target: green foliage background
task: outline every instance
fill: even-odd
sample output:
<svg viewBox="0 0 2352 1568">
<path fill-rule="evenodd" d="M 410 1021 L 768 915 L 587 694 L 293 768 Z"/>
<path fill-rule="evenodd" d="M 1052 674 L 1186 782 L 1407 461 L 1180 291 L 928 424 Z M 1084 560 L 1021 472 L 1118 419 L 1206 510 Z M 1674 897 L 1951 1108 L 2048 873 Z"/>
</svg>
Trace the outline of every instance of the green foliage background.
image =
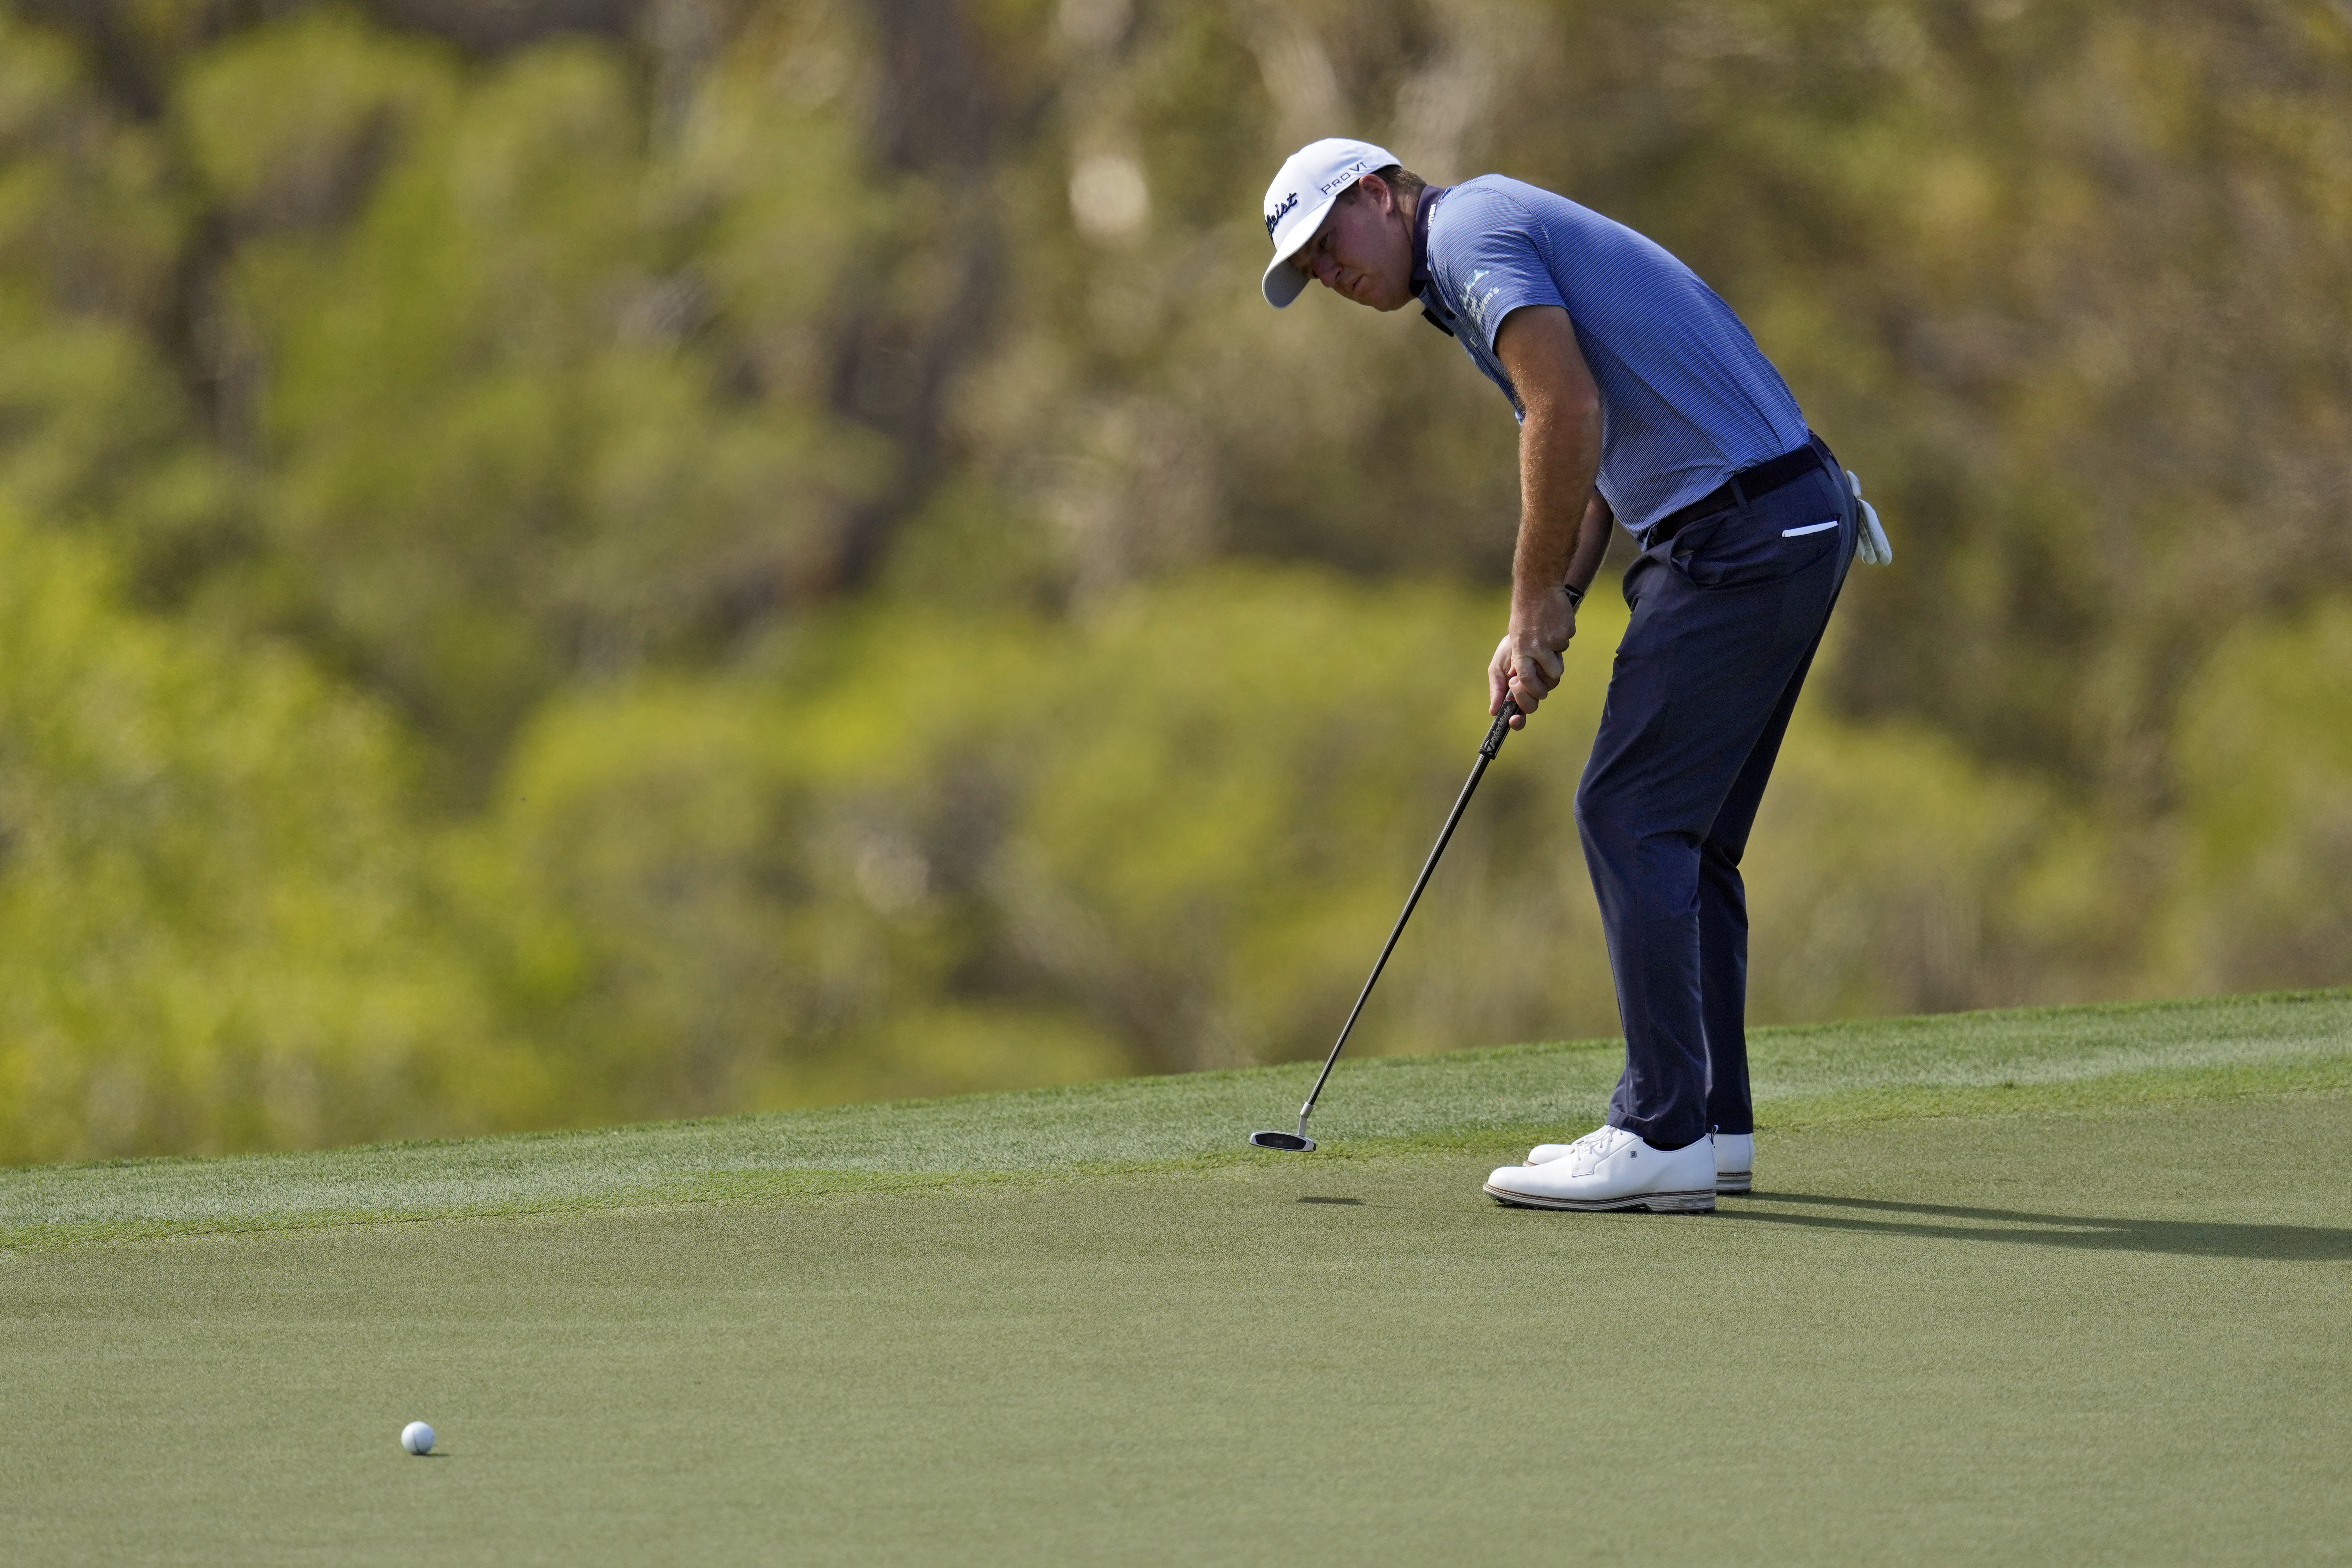
<svg viewBox="0 0 2352 1568">
<path fill-rule="evenodd" d="M 1781 1019 L 2346 981 L 2352 948 L 2352 14 L 2332 0 L 2122 5 L 2086 0 L 1394 0 L 1278 6 L 1124 0 L 0 0 L 0 1161 L 293 1146 L 929 1093 L 1291 1058 L 1324 1047 L 1478 738 L 1516 501 L 1508 411 L 1442 339 L 1317 297 L 1276 317 L 1256 297 L 1263 180 L 1292 145 L 1336 131 L 1377 137 L 1441 183 L 1496 168 L 1551 185 L 1654 234 L 1732 300 L 1889 519 L 1899 563 L 1856 576 L 1751 851 L 1757 1016 Z M 1562 700 L 1506 752 L 1365 1027 L 1370 1051 L 1612 1032 L 1615 1008 L 1568 806 L 1623 613 L 1601 592 L 1588 613 Z"/>
</svg>

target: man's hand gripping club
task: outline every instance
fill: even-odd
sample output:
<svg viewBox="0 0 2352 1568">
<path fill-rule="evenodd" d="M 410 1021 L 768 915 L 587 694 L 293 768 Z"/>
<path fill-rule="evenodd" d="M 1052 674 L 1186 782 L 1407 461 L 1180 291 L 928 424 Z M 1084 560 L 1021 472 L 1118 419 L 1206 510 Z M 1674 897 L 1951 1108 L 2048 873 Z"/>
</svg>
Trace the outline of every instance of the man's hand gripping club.
<svg viewBox="0 0 2352 1568">
<path fill-rule="evenodd" d="M 1596 574 L 1608 543 L 1612 514 L 1593 487 L 1601 458 L 1602 425 L 1601 396 L 1565 310 L 1556 306 L 1527 306 L 1511 313 L 1499 331 L 1496 349 L 1518 395 L 1524 414 L 1520 443 L 1522 511 L 1514 556 L 1512 605 L 1508 629 L 1489 666 L 1490 713 L 1500 713 L 1507 698 L 1521 710 L 1509 722 L 1520 729 L 1563 677 L 1563 654 L 1575 634 L 1577 602 Z"/>
</svg>

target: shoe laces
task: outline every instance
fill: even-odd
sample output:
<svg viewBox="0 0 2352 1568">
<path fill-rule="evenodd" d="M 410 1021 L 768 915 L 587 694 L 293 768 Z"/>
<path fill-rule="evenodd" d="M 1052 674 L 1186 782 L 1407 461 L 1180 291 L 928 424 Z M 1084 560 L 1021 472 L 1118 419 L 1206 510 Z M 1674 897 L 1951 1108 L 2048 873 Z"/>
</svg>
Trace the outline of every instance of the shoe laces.
<svg viewBox="0 0 2352 1568">
<path fill-rule="evenodd" d="M 1610 1125 L 1605 1125 L 1574 1142 L 1567 1157 L 1571 1174 L 1588 1173 L 1626 1142 L 1633 1140 L 1633 1134 Z"/>
</svg>

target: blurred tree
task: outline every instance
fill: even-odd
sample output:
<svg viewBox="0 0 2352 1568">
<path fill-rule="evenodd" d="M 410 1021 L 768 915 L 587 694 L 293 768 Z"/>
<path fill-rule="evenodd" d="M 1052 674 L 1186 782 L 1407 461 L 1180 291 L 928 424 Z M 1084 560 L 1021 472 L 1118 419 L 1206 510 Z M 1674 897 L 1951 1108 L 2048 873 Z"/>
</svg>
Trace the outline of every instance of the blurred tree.
<svg viewBox="0 0 2352 1568">
<path fill-rule="evenodd" d="M 688 133 L 677 160 L 648 161 L 632 88 L 614 60 L 581 44 L 544 47 L 471 83 L 436 55 L 321 16 L 216 50 L 190 79 L 185 114 L 209 184 L 235 210 L 297 206 L 362 175 L 313 173 L 322 163 L 354 169 L 375 143 L 394 149 L 349 225 L 291 228 L 247 241 L 227 275 L 224 315 L 249 338 L 257 364 L 256 455 L 273 480 L 254 593 L 396 698 L 463 763 L 491 765 L 520 716 L 565 677 L 622 670 L 726 628 L 738 601 L 774 596 L 824 571 L 849 507 L 877 483 L 883 453 L 836 421 L 772 359 L 754 358 L 730 379 L 726 360 L 745 351 L 724 306 L 761 296 L 718 246 L 715 268 L 737 289 L 717 299 L 696 254 L 778 177 L 721 169 L 697 180 L 697 138 L 740 136 L 723 101 Z M 802 213 L 798 289 L 824 297 L 829 269 L 850 265 L 859 212 L 855 205 Z M 803 190 L 853 186 L 814 142 L 799 150 Z M 240 106 L 299 93 L 312 100 L 277 121 Z M 339 155 L 321 126 L 353 126 Z"/>
<path fill-rule="evenodd" d="M 559 1013 L 573 1060 L 622 1104 L 683 1112 L 830 1098 L 850 1088 L 941 1091 L 974 1082 L 973 1034 L 1021 1040 L 1024 1074 L 1043 1081 L 1100 1073 L 1121 1060 L 1173 1071 L 1307 1054 L 1337 1026 L 1486 725 L 1475 679 L 1489 600 L 1448 589 L 1363 586 L 1296 571 L 1224 574 L 1125 590 L 1074 622 L 957 616 L 900 607 L 805 629 L 758 668 L 720 681 L 621 686 L 545 710 L 499 788 L 500 810 L 461 850 L 486 927 L 471 942 L 514 944 L 498 972 L 533 980 L 525 1013 Z M 1605 965 L 1572 852 L 1573 730 L 1558 724 L 1525 739 L 1458 844 L 1363 1042 L 1373 1051 L 1519 1035 L 1571 1016 L 1596 1032 L 1612 1017 Z M 1374 715 L 1318 701 L 1302 676 L 1367 619 L 1392 634 L 1356 655 Z M 888 654 L 919 629 L 957 650 L 939 705 L 908 710 Z M 1515 980 L 1479 973 L 1514 930 L 1556 952 Z M 1569 705 L 1597 712 L 1601 686 L 1589 667 Z"/>
<path fill-rule="evenodd" d="M 141 588 L 157 590 L 218 552 L 234 534 L 236 478 L 193 416 L 165 342 L 192 224 L 171 178 L 167 149 L 151 129 L 126 121 L 93 92 L 71 47 L 0 9 L 0 495 L 31 518 L 108 528 L 133 544 Z"/>
<path fill-rule="evenodd" d="M 2312 984 L 2352 975 L 2352 599 L 2340 595 L 2313 604 L 2293 618 L 2242 625 L 2200 674 L 2187 702 L 2180 748 L 2187 809 L 2184 872 L 2173 890 L 2161 970 L 2200 987 L 2227 990 Z"/>
<path fill-rule="evenodd" d="M 564 1115 L 562 1086 L 541 1056 L 500 1036 L 474 968 L 438 920 L 426 843 L 402 809 L 408 749 L 383 714 L 322 681 L 283 650 L 236 647 L 129 614 L 118 602 L 106 561 L 89 543 L 39 534 L 0 514 L 0 1162 L 297 1146 L 332 1141 L 456 1133 L 541 1122 Z"/>
</svg>

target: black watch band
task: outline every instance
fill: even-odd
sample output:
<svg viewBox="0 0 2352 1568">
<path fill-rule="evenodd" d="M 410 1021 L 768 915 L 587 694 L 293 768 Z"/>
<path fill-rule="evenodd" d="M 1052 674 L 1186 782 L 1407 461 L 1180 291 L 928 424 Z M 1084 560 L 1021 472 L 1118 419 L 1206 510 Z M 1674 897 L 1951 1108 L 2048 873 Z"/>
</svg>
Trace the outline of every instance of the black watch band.
<svg viewBox="0 0 2352 1568">
<path fill-rule="evenodd" d="M 1564 593 L 1569 596 L 1572 607 L 1580 608 L 1586 596 L 1588 590 L 1564 583 L 1561 585 Z"/>
</svg>

